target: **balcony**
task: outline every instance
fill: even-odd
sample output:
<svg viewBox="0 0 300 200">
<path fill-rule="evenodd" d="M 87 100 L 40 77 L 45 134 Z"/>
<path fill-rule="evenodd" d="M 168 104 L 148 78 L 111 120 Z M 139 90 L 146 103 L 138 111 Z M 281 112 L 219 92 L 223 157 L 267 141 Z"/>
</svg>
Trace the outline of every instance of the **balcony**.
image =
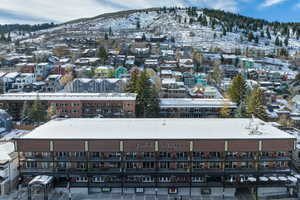
<svg viewBox="0 0 300 200">
<path fill-rule="evenodd" d="M 190 186 L 190 182 L 158 182 L 157 185 L 157 187 L 188 187 Z"/>
<path fill-rule="evenodd" d="M 91 173 L 94 174 L 92 173 L 96 174 L 94 173 L 99 174 L 108 174 L 115 173 L 119 173 L 123 172 L 121 170 L 121 168 L 89 168 L 88 171 L 88 173 Z"/>
<path fill-rule="evenodd" d="M 291 161 L 291 158 L 286 156 L 277 156 L 273 157 L 272 155 L 272 157 L 268 156 L 261 156 L 259 160 L 260 161 Z"/>
<path fill-rule="evenodd" d="M 172 173 L 170 174 L 175 173 L 189 173 L 190 171 L 190 169 L 188 168 L 159 168 L 157 172 L 160 173 Z"/>
<path fill-rule="evenodd" d="M 72 161 L 79 161 L 83 162 L 87 161 L 87 157 L 85 156 L 79 156 L 81 157 L 77 156 L 79 157 L 75 156 L 64 156 L 62 157 L 55 157 L 54 160 L 57 161 L 67 161 L 65 162 Z"/>
<path fill-rule="evenodd" d="M 192 161 L 197 162 L 223 162 L 224 160 L 224 158 L 216 157 L 193 157 Z"/>
<path fill-rule="evenodd" d="M 163 162 L 186 162 L 190 161 L 190 158 L 188 157 L 173 157 L 175 158 L 169 157 L 160 157 L 156 160 Z"/>
<path fill-rule="evenodd" d="M 253 162 L 253 160 L 256 160 L 256 157 L 240 156 L 228 156 L 224 159 L 227 161 L 240 162 Z"/>
<path fill-rule="evenodd" d="M 88 171 L 84 168 L 68 168 L 58 167 L 53 170 L 57 173 L 82 173 Z"/>
<path fill-rule="evenodd" d="M 156 169 L 154 168 L 124 168 L 123 171 L 124 173 L 128 173 L 128 174 L 132 173 L 136 174 L 143 173 L 143 174 L 152 173 L 156 172 Z"/>
<path fill-rule="evenodd" d="M 230 174 L 243 174 L 247 173 L 246 174 L 248 173 L 252 174 L 250 173 L 256 173 L 257 171 L 257 169 L 255 168 L 245 167 L 247 168 L 233 168 L 235 169 L 231 168 L 225 168 L 225 173 Z"/>
<path fill-rule="evenodd" d="M 53 169 L 51 168 L 21 168 L 20 171 L 20 173 L 27 173 L 36 174 L 51 173 L 53 172 Z"/>
<path fill-rule="evenodd" d="M 20 161 L 36 161 L 49 162 L 53 161 L 53 158 L 50 156 L 28 156 L 21 158 Z"/>
<path fill-rule="evenodd" d="M 124 184 L 126 187 L 154 187 L 157 185 L 153 182 L 131 182 L 125 181 Z"/>
<path fill-rule="evenodd" d="M 195 182 L 192 182 L 191 185 L 193 187 L 222 187 L 223 185 L 223 183 L 221 182 L 197 182 L 199 183 Z"/>
<path fill-rule="evenodd" d="M 122 183 L 120 182 L 101 182 L 95 183 L 97 182 L 94 182 L 90 183 L 90 186 L 93 187 L 101 188 L 102 187 L 116 187 L 120 188 L 122 185 Z"/>
<path fill-rule="evenodd" d="M 199 168 L 201 169 L 197 168 L 193 168 L 195 169 L 192 169 L 192 173 L 197 174 L 219 174 L 224 172 L 222 168 Z"/>
<path fill-rule="evenodd" d="M 290 174 L 291 170 L 290 168 L 260 168 L 259 167 L 258 172 L 262 174 L 273 173 L 286 174 Z"/>
<path fill-rule="evenodd" d="M 123 160 L 125 162 L 154 162 L 157 160 L 153 157 L 128 157 Z"/>
<path fill-rule="evenodd" d="M 90 156 L 89 161 L 94 162 L 121 162 L 121 157 L 111 157 L 107 158 L 101 157 L 91 157 Z"/>
</svg>

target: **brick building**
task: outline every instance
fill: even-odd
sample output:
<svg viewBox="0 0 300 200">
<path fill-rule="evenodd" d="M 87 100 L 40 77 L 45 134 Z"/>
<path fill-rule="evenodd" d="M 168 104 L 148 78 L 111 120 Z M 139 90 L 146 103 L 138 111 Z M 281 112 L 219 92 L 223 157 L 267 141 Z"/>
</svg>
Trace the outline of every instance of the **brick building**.
<svg viewBox="0 0 300 200">
<path fill-rule="evenodd" d="M 278 193 L 280 191 L 284 193 L 295 187 L 295 179 L 289 166 L 296 141 L 293 136 L 257 119 L 252 121 L 248 119 L 56 119 L 42 125 L 23 137 L 15 140 L 15 144 L 20 160 L 20 173 L 24 181 L 28 181 L 34 176 L 43 174 L 55 177 L 55 187 L 66 187 L 69 181 L 72 191 L 78 190 L 82 192 L 108 192 L 158 194 L 172 194 L 197 196 L 201 195 L 224 196 L 232 196 L 241 188 L 248 188 L 262 196 L 265 191 Z"/>
<path fill-rule="evenodd" d="M 120 93 L 9 93 L 7 94 L 0 95 L 0 104 L 7 108 L 15 120 L 20 120 L 20 116 L 25 100 L 31 105 L 35 100 L 39 99 L 46 110 L 51 106 L 55 107 L 59 116 L 66 116 L 74 118 L 87 117 L 93 117 L 98 115 L 102 115 L 104 117 L 116 118 L 119 117 L 135 117 L 135 106 L 136 94 Z"/>
</svg>

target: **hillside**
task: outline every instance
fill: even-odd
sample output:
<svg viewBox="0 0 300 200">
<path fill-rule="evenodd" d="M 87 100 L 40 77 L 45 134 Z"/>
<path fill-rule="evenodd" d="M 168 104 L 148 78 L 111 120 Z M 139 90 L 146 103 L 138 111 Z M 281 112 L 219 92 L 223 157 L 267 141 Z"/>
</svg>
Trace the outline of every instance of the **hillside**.
<svg viewBox="0 0 300 200">
<path fill-rule="evenodd" d="M 105 34 L 109 34 L 111 38 L 131 38 L 140 37 L 144 34 L 164 35 L 175 40 L 178 45 L 192 45 L 192 46 L 206 49 L 215 48 L 219 48 L 225 51 L 238 51 L 241 49 L 257 49 L 269 53 L 279 48 L 285 48 L 294 53 L 300 46 L 300 23 L 286 23 L 270 22 L 263 20 L 251 18 L 223 11 L 207 9 L 185 8 L 152 8 L 150 9 L 124 11 L 115 13 L 109 13 L 90 18 L 79 19 L 64 23 L 57 27 L 36 32 L 33 41 L 38 41 L 51 39 L 68 38 L 103 38 Z M 14 39 L 29 39 L 28 36 L 16 37 Z"/>
</svg>

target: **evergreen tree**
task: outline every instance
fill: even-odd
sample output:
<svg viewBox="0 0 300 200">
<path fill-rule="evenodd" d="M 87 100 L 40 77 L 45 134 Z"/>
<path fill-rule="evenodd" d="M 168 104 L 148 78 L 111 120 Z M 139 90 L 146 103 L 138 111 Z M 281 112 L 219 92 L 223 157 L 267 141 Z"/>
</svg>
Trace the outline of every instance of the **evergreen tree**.
<svg viewBox="0 0 300 200">
<path fill-rule="evenodd" d="M 247 85 L 245 80 L 241 74 L 239 74 L 233 78 L 232 82 L 229 87 L 228 92 L 228 94 L 231 100 L 235 102 L 239 105 L 241 102 L 245 100 L 245 97 L 247 89 Z"/>
<path fill-rule="evenodd" d="M 113 36 L 112 28 L 110 26 L 109 29 L 109 36 Z"/>
<path fill-rule="evenodd" d="M 1 33 L 0 41 L 5 42 L 6 40 L 5 34 L 3 33 Z"/>
<path fill-rule="evenodd" d="M 38 95 L 37 98 L 34 102 L 29 112 L 29 119 L 33 122 L 38 124 L 39 126 L 40 122 L 42 122 L 46 121 L 47 113 L 45 109 L 42 105 L 41 101 L 40 100 Z"/>
<path fill-rule="evenodd" d="M 269 29 L 267 29 L 267 35 L 268 39 L 271 39 L 271 35 L 269 31 Z"/>
<path fill-rule="evenodd" d="M 110 39 L 108 38 L 108 34 L 106 33 L 105 33 L 104 38 L 106 40 Z"/>
<path fill-rule="evenodd" d="M 21 114 L 21 120 L 23 120 L 21 121 L 28 120 L 29 115 L 30 107 L 27 101 L 24 101 Z"/>
<path fill-rule="evenodd" d="M 226 36 L 227 32 L 226 34 L 226 30 L 223 26 L 223 34 L 222 32 L 223 36 Z"/>
<path fill-rule="evenodd" d="M 155 118 L 159 117 L 160 108 L 159 103 L 160 105 L 159 94 L 159 93 L 157 89 L 153 86 L 151 88 L 149 101 L 148 104 L 146 112 L 146 117 L 151 118 Z"/>
<path fill-rule="evenodd" d="M 264 31 L 261 31 L 260 36 L 260 37 L 264 38 Z"/>
<path fill-rule="evenodd" d="M 139 29 L 141 28 L 139 19 L 136 24 L 136 28 Z"/>
<path fill-rule="evenodd" d="M 252 90 L 248 98 L 248 108 L 247 112 L 262 120 L 267 120 L 267 115 L 264 103 L 263 96 L 264 98 L 263 90 L 262 90 L 258 87 L 256 87 L 256 88 Z"/>
<path fill-rule="evenodd" d="M 255 43 L 258 44 L 259 42 L 259 40 L 258 36 L 255 36 Z"/>
<path fill-rule="evenodd" d="M 246 101 L 242 101 L 238 106 L 235 112 L 235 113 L 234 117 L 237 118 L 248 118 L 249 116 L 249 114 L 247 112 L 247 108 L 245 102 Z"/>
<path fill-rule="evenodd" d="M 146 41 L 146 37 L 145 33 L 143 33 L 142 38 L 143 41 Z"/>
<path fill-rule="evenodd" d="M 275 40 L 275 44 L 276 46 L 280 46 L 280 41 L 278 35 Z"/>
<path fill-rule="evenodd" d="M 12 41 L 11 34 L 9 31 L 6 41 L 9 42 L 11 42 Z"/>
<path fill-rule="evenodd" d="M 153 87 L 150 81 L 146 71 L 141 72 L 140 76 L 138 76 L 138 73 L 134 71 L 131 76 L 131 78 L 128 85 L 127 86 L 126 91 L 129 92 L 133 93 L 137 93 L 136 114 L 137 117 L 151 117 L 151 118 L 160 116 L 159 115 L 159 99 L 157 89 Z"/>
<path fill-rule="evenodd" d="M 300 29 L 297 29 L 296 37 L 298 41 L 300 37 Z"/>
<path fill-rule="evenodd" d="M 126 87 L 126 91 L 130 93 L 136 93 L 137 91 L 138 80 L 139 78 L 138 70 L 136 70 L 131 73 L 131 77 L 129 81 L 129 82 Z"/>
<path fill-rule="evenodd" d="M 289 42 L 289 38 L 287 36 L 284 41 L 285 46 L 288 46 Z"/>
<path fill-rule="evenodd" d="M 102 63 L 105 64 L 105 62 L 106 62 L 108 58 L 108 54 L 106 50 L 103 46 L 100 46 L 97 50 L 97 57 L 100 58 Z"/>
<path fill-rule="evenodd" d="M 251 42 L 254 38 L 254 36 L 252 32 L 249 32 L 248 35 L 248 41 Z"/>
<path fill-rule="evenodd" d="M 213 38 L 216 39 L 217 35 L 218 34 L 214 33 Z"/>
</svg>

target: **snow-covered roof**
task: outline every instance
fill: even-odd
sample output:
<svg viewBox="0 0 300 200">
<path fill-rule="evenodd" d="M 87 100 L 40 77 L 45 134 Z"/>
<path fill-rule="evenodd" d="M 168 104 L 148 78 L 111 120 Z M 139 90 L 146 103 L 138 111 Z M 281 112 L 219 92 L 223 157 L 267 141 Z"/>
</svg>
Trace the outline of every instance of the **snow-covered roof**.
<svg viewBox="0 0 300 200">
<path fill-rule="evenodd" d="M 11 73 L 7 73 L 5 76 L 5 78 L 15 78 L 21 73 L 17 72 L 9 72 Z"/>
<path fill-rule="evenodd" d="M 273 126 L 258 119 L 253 120 L 258 124 L 258 131 L 263 134 L 251 134 L 252 130 L 247 127 L 249 127 L 250 119 L 241 119 L 237 118 L 231 119 L 212 118 L 208 119 L 173 119 L 118 119 L 73 118 L 69 119 L 56 119 L 40 126 L 20 139 L 295 139 L 295 137 Z"/>
<path fill-rule="evenodd" d="M 204 107 L 211 107 L 220 108 L 225 106 L 223 105 L 227 105 L 231 108 L 235 108 L 237 107 L 236 103 L 234 103 L 231 101 L 227 99 L 209 99 L 203 98 L 205 99 L 182 98 L 164 98 L 160 99 L 160 107 L 162 108 L 181 107 L 195 107 L 199 108 Z"/>
<path fill-rule="evenodd" d="M 39 100 L 71 100 L 69 101 L 76 100 L 83 100 L 81 101 L 88 100 L 97 100 L 99 101 L 104 100 L 102 101 L 109 100 L 135 100 L 136 98 L 136 94 L 130 93 L 9 93 L 1 95 L 0 96 L 0 100 L 36 100 L 38 96 Z"/>
<path fill-rule="evenodd" d="M 37 184 L 46 185 L 52 182 L 53 178 L 52 176 L 42 175 L 38 175 L 40 176 L 37 176 L 30 181 L 29 184 L 30 185 Z"/>
<path fill-rule="evenodd" d="M 1 143 L 0 146 L 0 161 L 6 161 L 11 159 L 11 158 L 9 154 L 13 152 L 14 152 L 15 148 L 14 150 L 14 144 L 11 142 L 4 142 L 6 143 Z"/>
</svg>

